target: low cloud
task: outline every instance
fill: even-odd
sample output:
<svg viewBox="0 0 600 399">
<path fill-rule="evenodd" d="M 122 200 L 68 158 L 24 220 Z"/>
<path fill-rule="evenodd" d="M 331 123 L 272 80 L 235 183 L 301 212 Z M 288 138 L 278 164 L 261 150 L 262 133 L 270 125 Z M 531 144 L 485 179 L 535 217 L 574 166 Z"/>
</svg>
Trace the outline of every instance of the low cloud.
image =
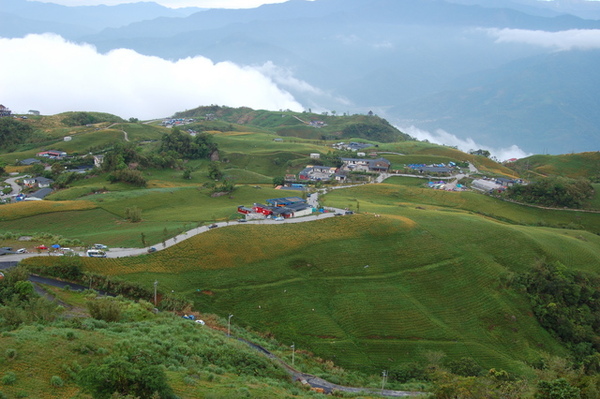
<svg viewBox="0 0 600 399">
<path fill-rule="evenodd" d="M 422 130 L 414 126 L 400 127 L 400 130 L 421 141 L 426 140 L 432 143 L 455 147 L 464 152 L 468 152 L 471 150 L 483 149 L 489 151 L 491 155 L 500 161 L 504 161 L 513 158 L 523 158 L 534 154 L 525 152 L 516 145 L 512 145 L 504 148 L 494 148 L 477 143 L 471 138 L 462 139 L 443 130 L 439 129 L 432 133 L 428 131 Z"/>
<path fill-rule="evenodd" d="M 575 29 L 555 32 L 551 32 L 535 30 L 509 29 L 497 29 L 485 29 L 486 33 L 494 38 L 497 43 L 521 43 L 548 48 L 555 49 L 561 51 L 578 49 L 585 50 L 596 49 L 600 48 L 600 30 L 595 30 L 591 29 L 587 30 Z"/>
<path fill-rule="evenodd" d="M 70 43 L 58 35 L 44 34 L 15 39 L 0 38 L 0 52 L 3 56 L 0 90 L 3 105 L 21 113 L 34 108 L 44 114 L 52 114 L 68 111 L 95 111 L 112 113 L 125 118 L 134 117 L 141 119 L 159 118 L 171 115 L 175 112 L 210 104 L 225 105 L 234 107 L 243 106 L 268 110 L 289 109 L 299 111 L 303 108 L 290 93 L 278 87 L 276 82 L 255 68 L 239 66 L 229 62 L 214 63 L 203 56 L 170 61 L 155 57 L 141 55 L 130 49 L 118 49 L 102 55 L 91 45 Z"/>
</svg>

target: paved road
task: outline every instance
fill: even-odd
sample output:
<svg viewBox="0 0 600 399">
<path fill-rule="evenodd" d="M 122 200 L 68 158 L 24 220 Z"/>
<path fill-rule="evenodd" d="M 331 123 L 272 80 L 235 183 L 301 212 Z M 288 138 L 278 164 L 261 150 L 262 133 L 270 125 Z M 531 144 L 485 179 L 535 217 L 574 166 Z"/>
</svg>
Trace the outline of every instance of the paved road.
<svg viewBox="0 0 600 399">
<path fill-rule="evenodd" d="M 16 180 L 21 178 L 21 176 L 17 176 L 6 179 L 5 182 L 7 183 L 11 186 L 12 190 L 12 192 L 5 196 L 4 195 L 0 193 L 0 197 L 10 197 L 18 195 L 21 191 L 21 186 L 16 183 Z"/>
</svg>

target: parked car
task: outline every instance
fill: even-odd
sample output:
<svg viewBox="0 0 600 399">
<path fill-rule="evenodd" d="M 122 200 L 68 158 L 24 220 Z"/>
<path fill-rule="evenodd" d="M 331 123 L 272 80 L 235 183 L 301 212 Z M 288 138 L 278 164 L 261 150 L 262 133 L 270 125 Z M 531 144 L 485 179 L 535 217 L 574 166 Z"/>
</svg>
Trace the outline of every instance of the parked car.
<svg viewBox="0 0 600 399">
<path fill-rule="evenodd" d="M 150 247 L 147 251 L 148 253 L 152 253 L 157 251 L 158 250 L 154 247 Z"/>
<path fill-rule="evenodd" d="M 41 250 L 48 250 L 48 247 L 44 245 L 40 245 L 38 246 L 34 249 Z"/>
<path fill-rule="evenodd" d="M 283 221 L 284 219 L 283 217 L 279 216 L 277 217 L 275 217 L 274 220 L 277 221 Z"/>
<path fill-rule="evenodd" d="M 105 252 L 100 250 L 90 249 L 91 250 L 87 250 L 86 253 L 88 257 L 95 257 L 106 258 L 107 256 Z"/>
<path fill-rule="evenodd" d="M 207 227 L 210 229 L 216 228 L 219 226 L 216 224 L 212 224 Z"/>
<path fill-rule="evenodd" d="M 17 250 L 16 253 L 21 254 L 29 253 L 28 252 L 26 248 L 21 248 Z"/>
<path fill-rule="evenodd" d="M 237 219 L 237 221 L 241 223 L 246 222 L 248 221 L 245 219 Z"/>
<path fill-rule="evenodd" d="M 94 244 L 93 247 L 93 249 L 107 249 L 109 248 L 105 245 L 101 244 Z"/>
<path fill-rule="evenodd" d="M 355 213 L 352 211 L 345 211 L 346 216 L 347 215 L 351 215 Z"/>
</svg>

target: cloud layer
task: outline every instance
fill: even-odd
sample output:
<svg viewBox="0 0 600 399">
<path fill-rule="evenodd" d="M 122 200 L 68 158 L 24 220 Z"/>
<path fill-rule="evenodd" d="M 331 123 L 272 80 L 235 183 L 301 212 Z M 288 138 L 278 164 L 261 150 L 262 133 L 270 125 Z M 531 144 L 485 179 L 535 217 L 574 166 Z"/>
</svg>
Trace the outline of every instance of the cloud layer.
<svg viewBox="0 0 600 399">
<path fill-rule="evenodd" d="M 489 151 L 491 155 L 501 162 L 512 158 L 524 158 L 533 154 L 527 153 L 515 145 L 503 148 L 494 148 L 476 143 L 472 138 L 462 139 L 443 130 L 439 129 L 432 133 L 412 126 L 398 128 L 402 131 L 417 139 L 422 141 L 426 140 L 432 143 L 455 147 L 464 152 L 468 152 L 471 150 L 483 149 Z"/>
<path fill-rule="evenodd" d="M 43 114 L 52 114 L 68 111 L 89 111 L 108 112 L 125 118 L 134 117 L 141 119 L 161 118 L 183 110 L 210 104 L 225 105 L 234 107 L 247 106 L 252 108 L 273 110 L 286 109 L 300 111 L 304 108 L 287 92 L 279 88 L 275 82 L 255 68 L 243 67 L 227 62 L 215 63 L 204 57 L 185 58 L 174 62 L 155 57 L 140 55 L 132 50 L 120 49 L 104 54 L 99 54 L 93 46 L 68 42 L 58 35 L 44 34 L 15 39 L 0 38 L 0 52 L 3 56 L 0 90 L 3 104 L 19 114 L 32 109 L 38 110 Z"/>
<path fill-rule="evenodd" d="M 562 51 L 578 49 L 585 50 L 596 49 L 600 48 L 600 30 L 581 30 L 577 29 L 562 31 L 552 32 L 533 30 L 511 29 L 486 29 L 486 33 L 495 38 L 497 43 L 523 43 Z"/>
</svg>

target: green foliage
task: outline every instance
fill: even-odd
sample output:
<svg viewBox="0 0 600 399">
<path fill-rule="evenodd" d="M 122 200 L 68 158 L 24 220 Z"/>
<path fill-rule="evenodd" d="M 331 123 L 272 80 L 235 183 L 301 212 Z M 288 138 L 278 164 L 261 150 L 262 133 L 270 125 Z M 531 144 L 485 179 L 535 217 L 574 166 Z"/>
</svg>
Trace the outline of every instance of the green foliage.
<svg viewBox="0 0 600 399">
<path fill-rule="evenodd" d="M 536 399 L 578 399 L 581 397 L 579 388 L 570 385 L 566 379 L 562 378 L 559 378 L 552 381 L 540 381 L 538 384 L 538 391 L 535 396 Z"/>
<path fill-rule="evenodd" d="M 9 371 L 4 374 L 0 381 L 1 381 L 3 385 L 12 385 L 17 381 L 17 377 L 15 373 L 11 371 Z"/>
<path fill-rule="evenodd" d="M 211 135 L 206 133 L 199 134 L 192 138 L 189 134 L 181 132 L 180 128 L 176 127 L 172 129 L 171 133 L 166 133 L 162 136 L 161 143 L 160 152 L 164 153 L 168 153 L 172 152 L 185 159 L 208 159 L 212 153 L 217 150 L 217 146 L 214 142 Z"/>
<path fill-rule="evenodd" d="M 128 183 L 140 187 L 145 187 L 147 182 L 141 171 L 133 169 L 126 169 L 119 169 L 110 174 L 108 178 L 111 183 L 120 182 Z"/>
<path fill-rule="evenodd" d="M 377 123 L 356 123 L 346 126 L 342 131 L 342 137 L 347 139 L 352 138 L 360 138 L 374 141 L 383 142 L 383 143 L 388 142 L 400 141 L 402 137 L 400 132 L 383 119 L 379 119 Z"/>
<path fill-rule="evenodd" d="M 141 208 L 137 207 L 133 206 L 135 207 L 127 207 L 125 210 L 125 218 L 131 222 L 134 223 L 140 222 L 142 219 L 142 212 Z"/>
<path fill-rule="evenodd" d="M 5 276 L 3 279 L 0 279 L 0 304 L 6 304 L 15 298 L 19 301 L 23 301 L 31 298 L 34 292 L 33 287 L 29 281 L 28 282 L 29 273 L 27 269 L 23 267 L 17 267 L 4 272 Z"/>
<path fill-rule="evenodd" d="M 20 145 L 26 142 L 33 134 L 33 129 L 29 124 L 10 118 L 0 118 L 0 150 L 13 151 Z"/>
<path fill-rule="evenodd" d="M 504 194 L 509 198 L 521 202 L 550 207 L 581 208 L 593 195 L 594 190 L 589 180 L 581 179 L 576 180 L 562 177 L 551 177 L 542 179 L 527 185 L 516 185 L 508 188 Z"/>
<path fill-rule="evenodd" d="M 220 170 L 219 163 L 217 162 L 211 162 L 208 167 L 208 177 L 212 180 L 213 180 L 217 181 L 222 179 L 223 175 L 222 171 Z"/>
<path fill-rule="evenodd" d="M 450 360 L 447 364 L 448 369 L 454 374 L 465 377 L 477 377 L 483 375 L 484 370 L 473 358 L 469 357 L 463 357 L 459 359 Z"/>
<path fill-rule="evenodd" d="M 587 356 L 593 355 L 600 351 L 600 277 L 568 269 L 558 262 L 554 263 L 543 262 L 530 271 L 518 277 L 515 283 L 523 286 L 526 290 L 535 314 L 541 325 L 552 332 L 570 347 L 576 358 L 580 361 Z"/>
<path fill-rule="evenodd" d="M 158 365 L 146 362 L 145 359 L 128 358 L 123 356 L 108 356 L 102 363 L 90 365 L 81 371 L 79 378 L 79 385 L 83 387 L 85 391 L 91 393 L 94 398 L 101 399 L 111 398 L 114 393 L 122 395 L 132 395 L 136 397 L 151 398 L 156 392 L 161 399 L 177 399 L 168 383 L 164 369 Z"/>
<path fill-rule="evenodd" d="M 114 115 L 104 113 L 88 112 L 68 112 L 70 113 L 65 113 L 65 117 L 62 119 L 62 123 L 68 126 L 80 126 L 90 124 L 94 124 L 104 122 L 109 122 L 116 123 L 123 122 L 122 119 Z"/>
<path fill-rule="evenodd" d="M 35 273 L 42 274 L 46 276 L 56 277 L 64 280 L 73 281 L 78 281 L 83 277 L 82 268 L 83 265 L 82 260 L 79 256 L 61 256 L 54 259 L 51 266 L 45 267 L 31 267 L 30 270 Z"/>
<path fill-rule="evenodd" d="M 106 298 L 98 298 L 90 300 L 86 303 L 87 308 L 93 318 L 100 320 L 103 320 L 107 322 L 116 322 L 121 319 L 122 307 L 121 303 L 119 301 L 112 298 L 104 297 Z"/>
<path fill-rule="evenodd" d="M 62 378 L 58 376 L 55 375 L 51 377 L 50 381 L 50 385 L 54 387 L 62 387 L 64 386 L 64 382 Z"/>
<path fill-rule="evenodd" d="M 5 355 L 7 359 L 12 360 L 16 359 L 16 358 L 18 354 L 17 350 L 13 348 L 9 348 L 5 350 Z"/>
<path fill-rule="evenodd" d="M 402 365 L 394 369 L 389 372 L 389 379 L 402 383 L 406 383 L 412 381 L 425 381 L 429 380 L 429 374 L 424 364 L 414 362 L 410 362 Z"/>
</svg>

